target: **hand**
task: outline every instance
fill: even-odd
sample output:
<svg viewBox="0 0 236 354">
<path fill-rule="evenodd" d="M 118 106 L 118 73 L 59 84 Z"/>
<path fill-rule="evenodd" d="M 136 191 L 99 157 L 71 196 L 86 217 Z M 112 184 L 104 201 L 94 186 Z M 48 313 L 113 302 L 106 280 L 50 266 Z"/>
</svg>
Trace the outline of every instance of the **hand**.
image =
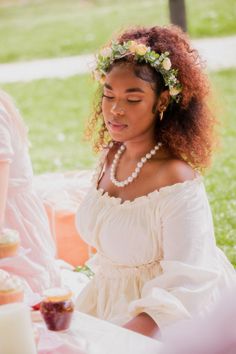
<svg viewBox="0 0 236 354">
<path fill-rule="evenodd" d="M 136 332 L 149 337 L 153 338 L 157 338 L 159 334 L 159 328 L 157 324 L 155 322 L 149 315 L 145 313 L 142 313 L 137 316 L 128 322 L 124 325 L 122 326 L 125 328 Z"/>
</svg>

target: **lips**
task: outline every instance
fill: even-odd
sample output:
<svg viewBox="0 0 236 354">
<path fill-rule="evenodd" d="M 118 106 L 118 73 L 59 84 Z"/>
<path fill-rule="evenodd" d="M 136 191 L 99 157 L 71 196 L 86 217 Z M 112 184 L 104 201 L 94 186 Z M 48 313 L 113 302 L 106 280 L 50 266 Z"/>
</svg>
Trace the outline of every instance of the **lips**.
<svg viewBox="0 0 236 354">
<path fill-rule="evenodd" d="M 117 132 L 121 131 L 127 127 L 127 125 L 125 124 L 120 123 L 112 121 L 108 121 L 108 125 L 111 131 Z"/>
</svg>

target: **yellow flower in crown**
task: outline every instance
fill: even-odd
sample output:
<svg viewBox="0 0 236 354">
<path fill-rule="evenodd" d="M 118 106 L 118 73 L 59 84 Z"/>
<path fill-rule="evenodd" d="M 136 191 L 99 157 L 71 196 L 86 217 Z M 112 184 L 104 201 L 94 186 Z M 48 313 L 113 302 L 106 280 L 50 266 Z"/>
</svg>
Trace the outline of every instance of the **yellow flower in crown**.
<svg viewBox="0 0 236 354">
<path fill-rule="evenodd" d="M 102 75 L 99 81 L 103 86 L 104 84 L 106 79 L 106 75 Z"/>
<path fill-rule="evenodd" d="M 142 44 L 138 44 L 136 47 L 135 53 L 139 55 L 145 55 L 146 51 L 147 53 L 148 47 L 147 49 L 146 45 Z"/>
<path fill-rule="evenodd" d="M 181 87 L 173 87 L 169 89 L 170 94 L 171 96 L 175 96 L 179 94 L 182 90 Z"/>
<path fill-rule="evenodd" d="M 134 54 L 136 52 L 137 44 L 138 46 L 137 42 L 136 42 L 132 40 L 131 39 L 129 46 L 129 51 Z"/>
</svg>

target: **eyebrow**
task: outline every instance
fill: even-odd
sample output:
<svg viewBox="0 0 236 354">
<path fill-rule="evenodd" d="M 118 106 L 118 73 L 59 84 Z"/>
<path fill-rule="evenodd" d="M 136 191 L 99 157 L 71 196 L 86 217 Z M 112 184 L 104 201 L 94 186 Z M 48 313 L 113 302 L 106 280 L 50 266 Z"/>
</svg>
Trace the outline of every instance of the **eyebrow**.
<svg viewBox="0 0 236 354">
<path fill-rule="evenodd" d="M 124 92 L 128 93 L 137 92 L 145 93 L 141 88 L 137 87 L 132 87 L 134 88 L 129 88 Z M 110 90 L 113 90 L 111 86 L 109 84 L 105 83 L 104 86 L 105 87 Z"/>
</svg>

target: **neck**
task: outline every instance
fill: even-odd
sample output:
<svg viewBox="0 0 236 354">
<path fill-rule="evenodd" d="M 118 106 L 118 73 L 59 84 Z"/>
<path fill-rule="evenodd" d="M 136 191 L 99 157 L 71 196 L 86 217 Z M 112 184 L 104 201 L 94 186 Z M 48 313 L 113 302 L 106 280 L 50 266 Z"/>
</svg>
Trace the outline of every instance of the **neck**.
<svg viewBox="0 0 236 354">
<path fill-rule="evenodd" d="M 149 144 L 143 144 L 139 143 L 135 144 L 131 144 L 126 142 L 122 143 L 125 145 L 126 149 L 124 155 L 123 159 L 124 157 L 127 161 L 131 161 L 138 162 L 142 156 L 143 156 L 155 146 L 158 142 L 154 141 L 152 142 L 147 143 Z M 159 160 L 163 160 L 168 159 L 173 157 L 173 156 L 163 144 L 158 151 L 154 158 Z"/>
<path fill-rule="evenodd" d="M 154 147 L 157 143 L 157 142 L 150 140 L 147 140 L 143 141 L 132 141 L 124 142 L 124 144 L 126 148 L 125 152 L 126 158 L 130 160 L 137 161 L 144 155 Z"/>
</svg>

